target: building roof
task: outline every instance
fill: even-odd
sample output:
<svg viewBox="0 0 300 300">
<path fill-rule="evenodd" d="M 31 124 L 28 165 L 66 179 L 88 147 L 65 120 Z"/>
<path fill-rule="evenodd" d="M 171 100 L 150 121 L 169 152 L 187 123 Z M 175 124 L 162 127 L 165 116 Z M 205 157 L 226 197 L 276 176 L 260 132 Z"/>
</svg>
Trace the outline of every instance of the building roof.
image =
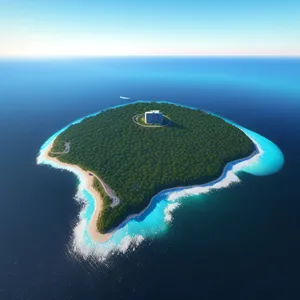
<svg viewBox="0 0 300 300">
<path fill-rule="evenodd" d="M 159 110 L 152 110 L 145 113 L 157 113 L 155 114 L 161 113 Z"/>
</svg>

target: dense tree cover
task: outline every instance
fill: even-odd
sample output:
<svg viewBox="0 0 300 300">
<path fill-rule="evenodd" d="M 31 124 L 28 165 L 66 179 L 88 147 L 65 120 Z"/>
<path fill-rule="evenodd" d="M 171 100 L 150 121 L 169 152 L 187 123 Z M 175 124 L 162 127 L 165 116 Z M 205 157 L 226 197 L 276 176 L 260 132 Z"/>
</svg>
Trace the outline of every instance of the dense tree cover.
<svg viewBox="0 0 300 300">
<path fill-rule="evenodd" d="M 186 186 L 208 182 L 220 176 L 226 164 L 231 161 L 246 157 L 252 153 L 255 148 L 252 142 L 242 131 L 219 118 L 201 111 L 164 103 L 152 103 L 137 103 L 105 111 L 95 116 L 86 118 L 80 123 L 71 126 L 57 137 L 51 150 L 57 152 L 64 150 L 64 142 L 71 142 L 71 151 L 67 154 L 57 156 L 60 161 L 77 165 L 96 174 L 115 191 L 121 202 L 116 208 L 109 208 L 110 200 L 98 182 L 94 184 L 104 198 L 104 209 L 98 221 L 99 232 L 107 232 L 124 220 L 128 215 L 139 212 L 147 206 L 153 196 L 163 189 L 179 186 Z M 172 122 L 170 126 L 153 128 L 142 127 L 133 122 L 133 116 L 157 108 L 170 118 Z"/>
</svg>

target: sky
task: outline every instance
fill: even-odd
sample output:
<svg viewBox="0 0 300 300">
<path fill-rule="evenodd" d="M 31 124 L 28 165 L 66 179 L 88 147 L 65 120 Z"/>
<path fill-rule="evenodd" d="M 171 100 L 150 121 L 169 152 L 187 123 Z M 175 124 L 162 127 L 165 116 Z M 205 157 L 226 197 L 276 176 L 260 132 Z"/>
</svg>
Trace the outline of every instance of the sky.
<svg viewBox="0 0 300 300">
<path fill-rule="evenodd" d="M 300 0 L 254 0 L 250 1 L 236 0 L 113 0 L 0 0 L 0 57 L 58 57 L 118 55 L 212 55 L 233 56 L 237 55 L 264 56 L 300 56 Z"/>
</svg>

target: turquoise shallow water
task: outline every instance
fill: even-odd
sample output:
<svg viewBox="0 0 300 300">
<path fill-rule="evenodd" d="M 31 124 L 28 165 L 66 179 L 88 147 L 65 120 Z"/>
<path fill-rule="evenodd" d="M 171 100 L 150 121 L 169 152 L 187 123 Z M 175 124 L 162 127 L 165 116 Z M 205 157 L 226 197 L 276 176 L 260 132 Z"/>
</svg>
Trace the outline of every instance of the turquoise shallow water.
<svg viewBox="0 0 300 300">
<path fill-rule="evenodd" d="M 172 211 L 180 206 L 181 201 L 187 196 L 203 194 L 207 193 L 214 189 L 223 188 L 229 186 L 231 182 L 239 181 L 238 177 L 230 173 L 237 173 L 241 171 L 258 176 L 265 176 L 270 175 L 280 170 L 284 163 L 284 158 L 282 153 L 278 147 L 272 142 L 266 138 L 229 120 L 225 119 L 224 120 L 241 129 L 256 143 L 259 153 L 250 158 L 239 160 L 227 165 L 222 176 L 215 181 L 202 185 L 183 188 L 175 188 L 167 191 L 163 191 L 154 197 L 153 197 L 149 208 L 140 215 L 131 219 L 121 226 L 113 235 L 110 240 L 104 243 L 97 243 L 92 240 L 87 229 L 95 207 L 95 202 L 91 194 L 84 188 L 84 184 L 79 184 L 78 197 L 84 199 L 84 205 L 79 217 L 79 221 L 75 230 L 74 239 L 75 249 L 86 256 L 91 254 L 103 259 L 111 252 L 119 250 L 124 251 L 132 244 L 139 244 L 143 239 L 160 235 L 166 233 L 170 222 L 172 221 Z M 44 143 L 40 149 L 40 154 L 58 135 L 72 124 L 78 123 L 86 117 L 77 120 L 66 126 L 54 134 Z M 49 164 L 49 162 L 38 158 L 38 163 Z M 101 112 L 99 112 L 88 115 L 87 117 L 95 115 Z"/>
<path fill-rule="evenodd" d="M 242 126 L 236 126 L 242 129 L 245 133 L 259 144 L 263 152 L 260 157 L 258 162 L 255 164 L 251 164 L 243 168 L 243 171 L 253 175 L 260 176 L 266 176 L 275 173 L 280 170 L 284 163 L 284 158 L 283 154 L 279 148 L 272 142 L 266 138 L 254 132 L 247 129 L 240 127 Z"/>
<path fill-rule="evenodd" d="M 300 59 L 260 58 L 106 58 L 100 59 L 13 61 L 0 62 L 0 153 L 1 169 L 0 234 L 1 238 L 0 257 L 0 299 L 30 299 L 34 300 L 73 299 L 128 299 L 132 300 L 175 299 L 273 299 L 299 299 L 300 208 L 299 172 L 300 124 Z M 166 100 L 219 114 L 261 135 L 255 137 L 265 152 L 255 165 L 242 167 L 253 174 L 273 174 L 269 176 L 255 176 L 244 172 L 228 173 L 227 177 L 235 182 L 227 189 L 225 179 L 212 188 L 206 187 L 175 191 L 165 197 L 156 197 L 157 201 L 145 216 L 155 227 L 145 226 L 139 236 L 147 236 L 138 247 L 134 246 L 142 239 L 125 238 L 124 247 L 91 245 L 88 236 L 84 234 L 85 222 L 93 209 L 93 198 L 77 202 L 73 198 L 81 181 L 73 174 L 55 169 L 49 166 L 35 164 L 42 144 L 67 124 L 89 114 L 124 103 L 120 95 L 128 96 L 132 99 L 149 99 Z M 164 221 L 166 204 L 180 204 L 179 208 L 169 214 L 174 220 Z M 131 221 L 127 229 L 133 235 L 139 232 L 138 223 L 146 224 L 146 219 Z M 276 173 L 283 161 L 281 153 L 270 141 L 274 142 L 284 154 L 284 167 Z M 103 262 L 98 262 L 104 253 L 113 253 Z"/>
<path fill-rule="evenodd" d="M 225 118 L 222 118 L 229 123 L 241 129 L 259 145 L 260 145 L 262 152 L 257 163 L 253 164 L 243 167 L 243 171 L 253 175 L 260 176 L 266 176 L 275 173 L 280 170 L 284 163 L 284 158 L 283 154 L 277 145 L 276 145 L 271 141 L 259 134 L 243 127 Z"/>
</svg>

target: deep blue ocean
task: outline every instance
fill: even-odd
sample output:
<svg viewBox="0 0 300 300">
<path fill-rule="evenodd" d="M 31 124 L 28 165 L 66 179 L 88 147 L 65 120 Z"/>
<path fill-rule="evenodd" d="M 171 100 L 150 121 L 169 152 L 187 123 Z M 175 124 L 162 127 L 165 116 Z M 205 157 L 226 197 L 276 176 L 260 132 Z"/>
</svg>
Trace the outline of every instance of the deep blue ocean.
<svg viewBox="0 0 300 300">
<path fill-rule="evenodd" d="M 0 208 L 0 299 L 197 299 L 300 299 L 300 161 L 299 157 L 300 141 L 300 59 L 226 58 L 106 58 L 104 59 L 0 61 L 0 185 L 1 189 Z M 285 164 L 278 173 L 263 177 L 241 174 L 242 182 L 226 189 L 218 190 L 206 195 L 188 197 L 174 213 L 173 222 L 165 234 L 148 239 L 133 251 L 114 255 L 102 263 L 84 259 L 71 253 L 69 245 L 81 206 L 73 198 L 76 192 L 78 181 L 75 175 L 38 164 L 36 160 L 41 145 L 54 133 L 76 119 L 108 107 L 127 103 L 119 96 L 128 96 L 135 100 L 149 100 L 170 101 L 214 112 L 262 135 L 275 143 L 284 154 Z"/>
</svg>

